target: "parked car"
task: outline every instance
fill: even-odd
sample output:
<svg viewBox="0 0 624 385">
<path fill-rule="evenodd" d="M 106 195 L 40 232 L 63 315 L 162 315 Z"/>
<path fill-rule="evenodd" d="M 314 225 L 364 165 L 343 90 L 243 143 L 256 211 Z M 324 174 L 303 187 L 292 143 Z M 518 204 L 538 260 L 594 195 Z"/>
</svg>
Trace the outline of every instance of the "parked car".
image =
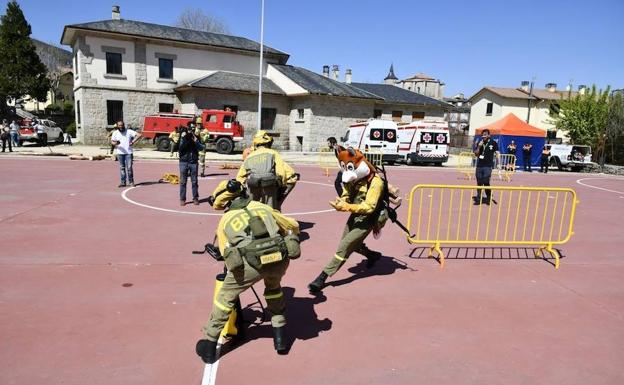
<svg viewBox="0 0 624 385">
<path fill-rule="evenodd" d="M 560 171 L 565 168 L 569 168 L 573 171 L 577 172 L 588 165 L 592 164 L 591 160 L 592 154 L 590 146 L 580 145 L 556 144 L 547 145 L 551 151 L 551 156 L 549 161 L 550 167 L 557 167 Z"/>
<path fill-rule="evenodd" d="M 44 119 L 40 119 L 39 122 L 45 127 L 45 131 L 47 134 L 47 139 L 50 144 L 50 142 L 63 143 L 64 141 L 64 134 L 61 128 L 54 122 L 50 120 Z M 30 121 L 22 122 L 22 125 L 19 131 L 19 142 L 21 146 L 25 142 L 38 142 L 38 138 L 36 134 L 36 130 Z"/>
</svg>

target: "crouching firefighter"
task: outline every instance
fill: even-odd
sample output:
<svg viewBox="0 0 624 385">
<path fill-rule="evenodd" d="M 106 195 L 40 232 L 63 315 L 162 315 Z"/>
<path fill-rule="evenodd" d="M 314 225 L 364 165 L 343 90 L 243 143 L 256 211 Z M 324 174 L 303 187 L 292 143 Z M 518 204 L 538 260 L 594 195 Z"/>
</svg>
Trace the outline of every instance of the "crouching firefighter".
<svg viewBox="0 0 624 385">
<path fill-rule="evenodd" d="M 342 171 L 342 180 L 344 187 L 343 194 L 329 204 L 337 210 L 351 213 L 348 219 L 337 250 L 335 254 L 317 278 L 308 285 L 310 293 L 314 294 L 320 292 L 324 286 L 326 279 L 338 271 L 354 251 L 364 255 L 367 259 L 367 267 L 372 267 L 381 257 L 381 253 L 367 248 L 363 242 L 372 230 L 377 236 L 388 219 L 388 212 L 383 200 L 386 188 L 385 183 L 375 172 L 375 168 L 364 156 L 359 150 L 349 149 L 338 146 L 335 151 Z"/>
<path fill-rule="evenodd" d="M 297 182 L 298 176 L 294 171 L 291 166 L 284 162 L 279 153 L 271 148 L 274 139 L 264 130 L 260 130 L 254 135 L 253 142 L 253 149 L 244 161 L 237 175 L 236 179 L 242 183 L 246 183 L 252 199 L 266 204 L 277 210 L 281 210 L 281 205 L 292 190 Z"/>
<path fill-rule="evenodd" d="M 265 289 L 264 294 L 271 317 L 274 339 L 274 347 L 279 354 L 285 354 L 288 349 L 286 337 L 284 331 L 286 320 L 284 315 L 285 303 L 281 287 L 281 280 L 287 269 L 290 259 L 296 259 L 300 256 L 299 239 L 299 227 L 297 221 L 285 216 L 262 203 L 251 200 L 241 183 L 235 180 L 221 182 L 208 200 L 216 210 L 226 210 L 218 225 L 217 232 L 218 247 L 224 261 L 227 271 L 221 287 L 215 297 L 210 319 L 203 328 L 204 338 L 196 343 L 196 352 L 205 363 L 213 363 L 216 359 L 217 340 L 229 317 L 240 294 L 259 281 L 264 280 Z"/>
</svg>

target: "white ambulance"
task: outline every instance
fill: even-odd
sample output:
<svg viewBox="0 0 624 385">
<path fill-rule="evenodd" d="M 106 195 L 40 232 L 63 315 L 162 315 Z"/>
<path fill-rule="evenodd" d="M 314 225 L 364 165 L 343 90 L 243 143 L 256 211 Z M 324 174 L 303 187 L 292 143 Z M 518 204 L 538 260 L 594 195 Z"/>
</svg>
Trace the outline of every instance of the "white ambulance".
<svg viewBox="0 0 624 385">
<path fill-rule="evenodd" d="M 397 124 L 393 121 L 377 119 L 371 119 L 364 121 L 355 123 L 350 126 L 342 140 L 344 146 L 356 148 L 363 152 L 381 152 L 382 156 L 382 161 L 390 164 L 394 164 L 398 157 Z"/>
<path fill-rule="evenodd" d="M 432 163 L 437 165 L 441 165 L 448 160 L 449 146 L 450 136 L 447 122 L 440 120 L 421 120 L 406 124 L 399 124 L 397 128 L 398 132 L 399 148 L 399 160 L 406 162 L 408 164 L 415 164 Z"/>
</svg>

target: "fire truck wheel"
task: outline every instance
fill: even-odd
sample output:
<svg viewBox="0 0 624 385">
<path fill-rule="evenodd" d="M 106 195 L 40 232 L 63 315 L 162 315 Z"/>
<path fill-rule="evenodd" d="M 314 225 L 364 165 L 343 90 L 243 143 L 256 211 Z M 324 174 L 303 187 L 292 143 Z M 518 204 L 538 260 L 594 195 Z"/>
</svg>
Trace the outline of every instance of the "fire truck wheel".
<svg viewBox="0 0 624 385">
<path fill-rule="evenodd" d="M 157 150 L 166 152 L 170 151 L 171 147 L 170 148 L 171 144 L 169 138 L 164 136 L 162 136 L 157 139 L 156 144 Z"/>
<path fill-rule="evenodd" d="M 218 153 L 223 154 L 229 154 L 233 151 L 234 145 L 233 141 L 229 138 L 224 137 L 217 139 L 216 145 L 216 149 Z"/>
</svg>

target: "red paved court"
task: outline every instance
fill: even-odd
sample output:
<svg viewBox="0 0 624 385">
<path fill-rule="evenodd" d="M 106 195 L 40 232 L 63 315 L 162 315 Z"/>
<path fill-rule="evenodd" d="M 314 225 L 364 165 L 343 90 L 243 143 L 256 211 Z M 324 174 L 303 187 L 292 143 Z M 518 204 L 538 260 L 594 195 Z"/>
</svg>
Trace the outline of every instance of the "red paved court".
<svg viewBox="0 0 624 385">
<path fill-rule="evenodd" d="M 216 384 L 454 384 L 624 384 L 624 265 L 622 225 L 624 214 L 624 178 L 570 173 L 534 174 L 517 174 L 510 185 L 573 187 L 581 200 L 576 219 L 576 236 L 561 248 L 564 255 L 558 272 L 547 261 L 531 258 L 465 258 L 449 256 L 444 270 L 409 245 L 396 226 L 387 225 L 381 239 L 366 242 L 386 255 L 374 269 L 366 270 L 355 253 L 320 297 L 309 296 L 306 287 L 333 254 L 347 214 L 332 212 L 296 215 L 304 230 L 303 257 L 292 263 L 283 283 L 288 300 L 289 333 L 294 339 L 289 356 L 274 354 L 269 323 L 259 324 L 259 306 L 247 308 L 244 315 L 256 323 L 247 330 L 251 340 L 226 353 L 219 362 Z M 212 239 L 219 216 L 196 215 L 214 213 L 208 205 L 178 207 L 177 186 L 153 183 L 165 172 L 176 172 L 176 162 L 136 162 L 135 171 L 136 189 L 118 190 L 118 166 L 110 161 L 93 162 L 51 158 L 2 157 L 3 182 L 0 188 L 0 288 L 0 384 L 14 384 L 201 384 L 204 367 L 193 348 L 211 308 L 214 277 L 223 267 L 206 256 L 190 254 Z M 303 179 L 284 206 L 286 214 L 329 210 L 327 202 L 334 197 L 333 182 L 313 166 L 296 166 Z M 416 183 L 470 184 L 449 168 L 392 167 L 389 178 L 405 192 Z M 200 180 L 200 196 L 207 197 L 220 179 L 232 176 L 235 170 L 220 170 L 211 164 L 215 179 Z M 255 302 L 249 293 L 241 299 L 244 307 Z M 400 217 L 406 218 L 406 204 L 400 210 Z"/>
</svg>

